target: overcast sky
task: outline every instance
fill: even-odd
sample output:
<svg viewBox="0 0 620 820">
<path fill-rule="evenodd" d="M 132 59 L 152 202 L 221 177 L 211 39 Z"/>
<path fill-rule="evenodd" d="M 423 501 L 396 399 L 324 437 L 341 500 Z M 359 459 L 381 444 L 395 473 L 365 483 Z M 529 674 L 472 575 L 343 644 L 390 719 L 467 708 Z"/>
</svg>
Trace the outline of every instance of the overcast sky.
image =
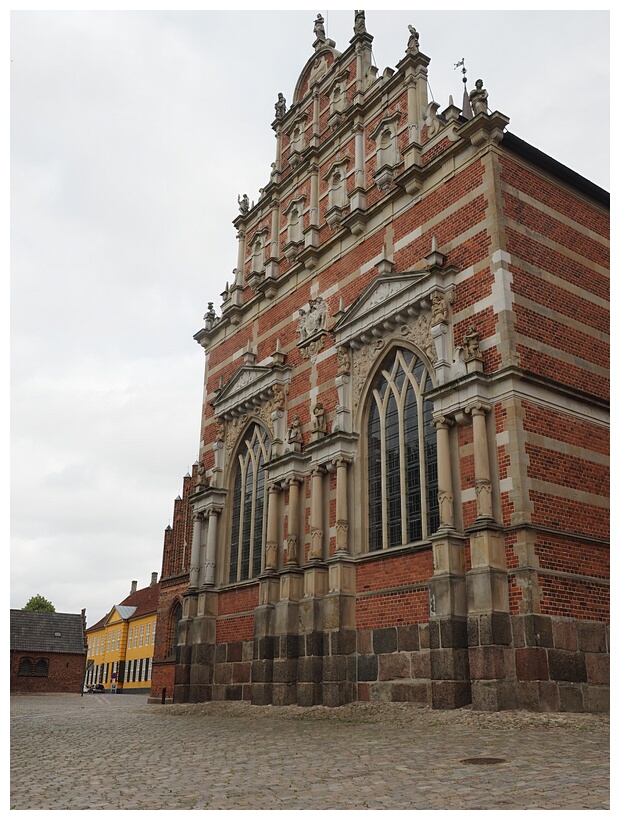
<svg viewBox="0 0 620 820">
<path fill-rule="evenodd" d="M 11 13 L 11 607 L 22 607 L 33 594 L 42 594 L 64 613 L 85 609 L 91 626 L 129 593 L 133 578 L 142 588 L 161 567 L 163 536 L 183 480 L 198 456 L 204 353 L 191 337 L 202 326 L 208 300 L 219 310 L 222 291 L 236 263 L 235 219 L 239 192 L 257 200 L 276 154 L 271 124 L 278 91 L 291 101 L 296 81 L 312 51 L 314 11 L 294 12 L 42 12 Z M 451 93 L 460 105 L 463 85 L 454 64 L 464 56 L 471 85 L 480 76 L 488 92 L 490 107 L 510 117 L 509 131 L 609 190 L 609 16 L 607 12 L 365 12 L 379 72 L 404 57 L 410 22 L 419 30 L 421 50 L 431 58 L 429 77 L 432 94 L 443 110 Z M 344 52 L 352 35 L 353 11 L 323 11 L 329 35 Z"/>
</svg>

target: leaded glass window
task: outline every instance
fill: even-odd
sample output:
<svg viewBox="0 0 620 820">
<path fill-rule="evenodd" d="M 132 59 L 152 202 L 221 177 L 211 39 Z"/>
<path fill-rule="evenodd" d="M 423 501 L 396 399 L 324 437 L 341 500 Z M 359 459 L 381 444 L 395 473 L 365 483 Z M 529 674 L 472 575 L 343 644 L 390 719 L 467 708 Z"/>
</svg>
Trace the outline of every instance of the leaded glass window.
<svg viewBox="0 0 620 820">
<path fill-rule="evenodd" d="M 265 464 L 269 460 L 270 440 L 265 430 L 257 424 L 253 424 L 248 430 L 237 456 L 233 486 L 233 498 L 229 582 L 242 581 L 260 575 L 264 565 L 263 555 L 266 531 L 266 497 Z"/>
<path fill-rule="evenodd" d="M 423 363 L 409 350 L 395 349 L 386 358 L 371 387 L 367 422 L 368 496 L 368 547 L 370 551 L 411 543 L 425 539 L 438 528 L 437 469 L 436 434 L 431 424 L 433 408 L 432 403 L 424 399 L 424 393 L 433 385 Z"/>
</svg>

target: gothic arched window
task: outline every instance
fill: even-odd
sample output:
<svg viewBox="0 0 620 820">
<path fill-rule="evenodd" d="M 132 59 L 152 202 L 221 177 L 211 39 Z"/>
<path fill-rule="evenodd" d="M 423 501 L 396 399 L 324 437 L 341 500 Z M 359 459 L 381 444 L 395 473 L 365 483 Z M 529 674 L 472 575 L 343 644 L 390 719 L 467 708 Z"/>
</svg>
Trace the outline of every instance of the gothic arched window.
<svg viewBox="0 0 620 820">
<path fill-rule="evenodd" d="M 265 430 L 257 424 L 253 424 L 248 430 L 244 438 L 243 444 L 238 453 L 233 484 L 233 499 L 229 582 L 243 581 L 258 576 L 263 568 L 263 553 L 266 531 L 266 486 L 265 463 L 269 460 L 270 440 Z"/>
<path fill-rule="evenodd" d="M 407 544 L 425 539 L 439 527 L 436 437 L 435 430 L 431 425 L 433 404 L 423 398 L 425 391 L 432 386 L 428 373 L 422 361 L 411 350 L 395 349 L 389 354 L 376 376 L 370 390 L 367 427 L 368 439 L 368 550 L 374 551 L 389 547 Z"/>
</svg>

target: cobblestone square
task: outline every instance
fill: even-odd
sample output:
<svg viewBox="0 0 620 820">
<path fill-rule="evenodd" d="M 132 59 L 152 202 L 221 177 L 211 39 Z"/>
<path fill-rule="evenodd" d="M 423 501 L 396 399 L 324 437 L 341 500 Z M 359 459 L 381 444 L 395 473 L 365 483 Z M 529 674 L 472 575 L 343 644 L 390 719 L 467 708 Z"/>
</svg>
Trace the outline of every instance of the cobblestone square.
<svg viewBox="0 0 620 820">
<path fill-rule="evenodd" d="M 426 809 L 545 810 L 609 809 L 609 716 L 588 714 L 480 713 L 467 708 L 444 713 L 404 703 L 355 703 L 338 709 L 258 706 L 240 702 L 165 706 L 148 705 L 144 696 L 100 694 L 11 696 L 11 810 L 251 809 L 274 810 Z M 463 763 L 467 758 L 502 758 L 500 763 Z"/>
</svg>

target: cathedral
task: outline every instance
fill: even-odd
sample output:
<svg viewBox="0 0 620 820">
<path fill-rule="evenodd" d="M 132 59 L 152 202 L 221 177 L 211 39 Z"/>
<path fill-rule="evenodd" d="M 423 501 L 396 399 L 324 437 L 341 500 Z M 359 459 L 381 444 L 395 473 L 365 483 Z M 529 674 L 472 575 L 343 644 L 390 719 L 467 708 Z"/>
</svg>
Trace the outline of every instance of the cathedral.
<svg viewBox="0 0 620 820">
<path fill-rule="evenodd" d="M 403 54 L 395 69 L 376 70 L 363 10 L 353 13 L 350 44 L 341 52 L 327 35 L 321 14 L 290 103 L 279 93 L 274 108 L 275 158 L 257 202 L 238 196 L 236 265 L 218 309 L 210 302 L 195 340 L 205 351 L 205 369 L 199 459 L 185 480 L 164 539 L 151 703 L 244 699 L 254 704 L 338 706 L 354 700 L 405 701 L 447 710 L 470 704 L 480 710 L 605 711 L 609 709 L 609 194 L 511 133 L 505 114 L 491 110 L 482 79 L 444 108 L 428 92 L 428 58 L 414 26 L 403 32 Z"/>
</svg>

